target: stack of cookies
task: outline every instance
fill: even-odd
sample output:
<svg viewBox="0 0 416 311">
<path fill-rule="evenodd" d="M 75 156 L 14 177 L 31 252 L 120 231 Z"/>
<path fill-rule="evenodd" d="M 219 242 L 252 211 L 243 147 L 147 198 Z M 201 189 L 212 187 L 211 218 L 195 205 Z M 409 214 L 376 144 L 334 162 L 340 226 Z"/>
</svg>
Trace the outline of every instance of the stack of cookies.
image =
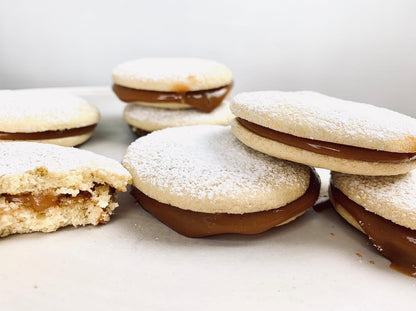
<svg viewBox="0 0 416 311">
<path fill-rule="evenodd" d="M 124 111 L 124 119 L 136 134 L 141 136 L 153 131 L 171 127 L 203 124 L 228 125 L 233 117 L 229 109 L 229 103 L 225 100 L 230 93 L 233 85 L 233 78 L 230 69 L 219 63 L 209 60 L 193 58 L 144 58 L 119 64 L 113 71 L 113 91 L 121 101 L 128 103 Z"/>
<path fill-rule="evenodd" d="M 236 96 L 230 108 L 237 118 L 232 122 L 232 131 L 240 141 L 254 149 L 275 157 L 322 168 L 332 170 L 332 177 L 329 191 L 332 204 L 341 216 L 359 230 L 366 234 L 375 247 L 392 262 L 392 267 L 411 275 L 416 275 L 416 174 L 413 170 L 416 166 L 416 120 L 412 118 L 390 110 L 366 104 L 342 100 L 311 92 L 269 92 L 242 93 Z"/>
</svg>

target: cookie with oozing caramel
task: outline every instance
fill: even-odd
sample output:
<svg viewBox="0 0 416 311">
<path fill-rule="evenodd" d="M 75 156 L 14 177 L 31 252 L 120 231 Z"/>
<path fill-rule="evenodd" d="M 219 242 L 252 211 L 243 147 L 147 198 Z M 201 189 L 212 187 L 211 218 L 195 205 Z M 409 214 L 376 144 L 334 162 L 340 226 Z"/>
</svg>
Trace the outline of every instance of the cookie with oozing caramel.
<svg viewBox="0 0 416 311">
<path fill-rule="evenodd" d="M 416 167 L 416 120 L 410 117 L 387 109 L 366 104 L 343 100 L 308 91 L 291 92 L 269 91 L 241 93 L 234 97 L 231 104 L 231 110 L 237 118 L 232 122 L 232 130 L 235 136 L 245 144 L 257 150 L 276 157 L 309 165 L 345 173 L 365 175 L 395 175 L 405 173 Z"/>
<path fill-rule="evenodd" d="M 205 112 L 210 112 L 220 105 L 225 98 L 229 95 L 233 84 L 233 80 L 232 73 L 228 67 L 215 61 L 197 58 L 143 58 L 135 60 L 128 61 L 115 67 L 112 74 L 113 80 L 113 90 L 120 100 L 130 103 L 168 109 L 174 109 L 195 108 Z"/>
<path fill-rule="evenodd" d="M 331 172 L 330 194 L 331 202 L 339 214 L 353 226 L 368 236 L 372 244 L 386 257 L 392 262 L 391 267 L 412 276 L 416 277 L 416 203 L 415 199 L 416 187 L 416 171 L 412 171 L 406 174 L 391 176 L 367 176 L 346 174 L 335 172 Z"/>
<path fill-rule="evenodd" d="M 51 232 L 65 226 L 83 226 L 89 224 L 95 225 L 108 222 L 112 213 L 118 205 L 115 200 L 116 190 L 124 192 L 131 179 L 130 174 L 116 161 L 94 153 L 80 149 L 49 144 L 29 142 L 1 142 L 0 147 L 0 238 L 14 233 Z"/>
<path fill-rule="evenodd" d="M 64 92 L 43 89 L 37 90 L 8 90 L 0 91 L 0 141 L 29 141 L 55 144 L 65 146 L 75 146 L 83 143 L 91 137 L 96 126 L 100 119 L 100 114 L 97 108 L 81 98 Z"/>
<path fill-rule="evenodd" d="M 245 146 L 234 137 L 229 126 L 199 125 L 170 128 L 154 132 L 138 139 L 130 145 L 122 162 L 133 176 L 133 194 L 143 208 L 174 230 L 188 237 L 201 237 L 225 233 L 255 234 L 292 221 L 304 213 L 318 198 L 321 183 L 314 170 L 307 166 L 270 157 Z"/>
</svg>

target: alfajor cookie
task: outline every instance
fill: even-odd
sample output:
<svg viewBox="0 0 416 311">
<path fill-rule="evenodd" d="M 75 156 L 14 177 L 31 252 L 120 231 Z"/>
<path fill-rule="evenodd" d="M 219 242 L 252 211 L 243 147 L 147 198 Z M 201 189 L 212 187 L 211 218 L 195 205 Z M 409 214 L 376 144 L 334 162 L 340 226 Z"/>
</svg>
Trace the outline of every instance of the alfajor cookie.
<svg viewBox="0 0 416 311">
<path fill-rule="evenodd" d="M 231 91 L 233 80 L 232 74 L 229 68 L 222 64 L 210 60 L 195 58 L 144 58 L 126 62 L 119 65 L 114 69 L 112 74 L 113 80 L 113 90 L 120 100 L 130 103 L 169 109 L 195 108 L 208 113 L 218 107 Z"/>
<path fill-rule="evenodd" d="M 0 92 L 0 141 L 27 141 L 48 143 L 66 146 L 75 146 L 81 144 L 90 138 L 100 118 L 99 110 L 82 98 L 61 92 L 46 90 L 16 90 L 14 91 L 6 90 Z"/>
<path fill-rule="evenodd" d="M 0 146 L 0 238 L 15 233 L 26 233 L 38 231 L 49 232 L 68 225 L 79 226 L 90 224 L 95 225 L 108 222 L 113 211 L 118 205 L 115 201 L 115 191 L 126 191 L 126 186 L 131 182 L 131 175 L 116 161 L 84 150 L 47 144 L 28 142 L 2 142 Z"/>
<path fill-rule="evenodd" d="M 319 195 L 320 183 L 316 173 L 310 167 L 270 157 L 244 146 L 232 134 L 229 126 L 200 125 L 165 129 L 154 132 L 137 140 L 129 146 L 122 163 L 132 173 L 134 189 L 132 193 L 144 209 L 177 232 L 189 237 L 202 237 L 225 233 L 255 234 L 289 222 L 301 215 L 315 202 Z"/>
<path fill-rule="evenodd" d="M 126 105 L 123 115 L 125 120 L 136 134 L 140 136 L 148 133 L 154 131 L 172 127 L 207 124 L 214 125 L 229 125 L 234 117 L 229 108 L 229 101 L 223 101 L 222 104 L 209 113 L 205 113 L 195 109 L 183 109 L 177 110 L 156 108 L 130 104 Z"/>
<path fill-rule="evenodd" d="M 392 262 L 391 267 L 416 278 L 416 203 L 415 199 L 416 185 L 416 170 L 407 174 L 394 176 L 381 176 L 383 177 L 351 175 L 333 172 L 330 187 L 330 197 L 333 205 L 340 215 L 356 228 L 366 234 L 374 246 L 386 257 Z"/>
<path fill-rule="evenodd" d="M 276 157 L 318 167 L 351 174 L 370 175 L 395 175 L 407 172 L 416 167 L 416 120 L 412 118 L 390 110 L 366 104 L 343 100 L 308 91 L 291 92 L 265 91 L 238 94 L 231 103 L 231 111 L 238 117 L 232 123 L 232 130 L 236 137 L 245 144 L 257 150 Z"/>
</svg>

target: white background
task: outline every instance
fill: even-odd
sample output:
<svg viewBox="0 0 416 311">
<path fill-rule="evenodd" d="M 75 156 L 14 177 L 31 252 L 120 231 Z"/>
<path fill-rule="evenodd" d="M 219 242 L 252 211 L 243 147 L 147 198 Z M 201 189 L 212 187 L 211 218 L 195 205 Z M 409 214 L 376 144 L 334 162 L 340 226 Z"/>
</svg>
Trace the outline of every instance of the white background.
<svg viewBox="0 0 416 311">
<path fill-rule="evenodd" d="M 114 66 L 125 60 L 146 56 L 195 56 L 215 59 L 230 66 L 235 76 L 235 91 L 270 89 L 288 90 L 311 89 L 335 96 L 390 107 L 416 117 L 416 108 L 414 108 L 416 73 L 416 1 L 408 0 L 292 1 L 229 1 L 213 0 L 200 2 L 188 0 L 164 1 L 101 1 L 97 0 L 47 1 L 12 1 L 0 0 L 0 88 L 17 88 L 63 86 L 109 85 L 111 81 L 111 71 Z"/>
</svg>

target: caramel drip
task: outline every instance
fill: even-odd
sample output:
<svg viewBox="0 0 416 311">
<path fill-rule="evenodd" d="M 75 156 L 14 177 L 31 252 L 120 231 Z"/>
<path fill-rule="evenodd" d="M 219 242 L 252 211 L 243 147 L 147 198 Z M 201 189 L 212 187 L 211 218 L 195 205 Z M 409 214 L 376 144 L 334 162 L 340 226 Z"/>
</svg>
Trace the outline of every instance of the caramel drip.
<svg viewBox="0 0 416 311">
<path fill-rule="evenodd" d="M 204 213 L 181 209 L 168 204 L 165 204 L 149 197 L 133 186 L 132 194 L 145 210 L 153 215 L 162 222 L 177 232 L 188 237 L 203 237 L 226 233 L 251 234 L 257 234 L 268 230 L 300 215 L 313 205 L 319 196 L 320 186 L 319 180 L 315 172 L 311 170 L 310 183 L 308 189 L 301 197 L 290 203 L 282 207 L 276 209 L 265 211 L 242 214 L 214 213 Z"/>
<path fill-rule="evenodd" d="M 314 211 L 317 212 L 321 212 L 327 209 L 332 208 L 332 205 L 329 199 L 327 198 L 321 202 L 318 203 L 313 206 Z"/>
<path fill-rule="evenodd" d="M 145 136 L 151 132 L 142 129 L 131 126 L 131 130 L 139 137 Z"/>
<path fill-rule="evenodd" d="M 92 132 L 96 126 L 96 124 L 91 125 L 83 127 L 69 129 L 52 131 L 34 132 L 28 133 L 30 132 L 20 132 L 16 133 L 6 132 L 0 132 L 0 140 L 38 140 L 49 139 L 62 138 L 80 135 L 86 134 Z"/>
<path fill-rule="evenodd" d="M 178 103 L 187 104 L 204 112 L 211 112 L 220 105 L 230 91 L 233 84 L 231 84 L 217 88 L 205 90 L 184 92 L 165 92 L 142 90 L 125 87 L 114 83 L 112 88 L 114 92 L 121 101 L 128 102 L 135 102 L 162 103 Z"/>
<path fill-rule="evenodd" d="M 416 277 L 416 231 L 394 223 L 393 222 L 367 210 L 350 199 L 332 184 L 331 185 L 329 193 L 332 201 L 337 204 L 341 205 L 353 217 L 368 236 L 372 244 L 387 258 L 391 261 L 391 268 L 413 277 Z"/>
<path fill-rule="evenodd" d="M 237 117 L 237 121 L 248 130 L 260 136 L 294 147 L 320 154 L 338 158 L 361 161 L 385 163 L 397 163 L 409 161 L 416 157 L 416 153 L 403 153 L 382 151 L 334 143 L 311 139 L 300 137 L 270 129 Z"/>
</svg>

